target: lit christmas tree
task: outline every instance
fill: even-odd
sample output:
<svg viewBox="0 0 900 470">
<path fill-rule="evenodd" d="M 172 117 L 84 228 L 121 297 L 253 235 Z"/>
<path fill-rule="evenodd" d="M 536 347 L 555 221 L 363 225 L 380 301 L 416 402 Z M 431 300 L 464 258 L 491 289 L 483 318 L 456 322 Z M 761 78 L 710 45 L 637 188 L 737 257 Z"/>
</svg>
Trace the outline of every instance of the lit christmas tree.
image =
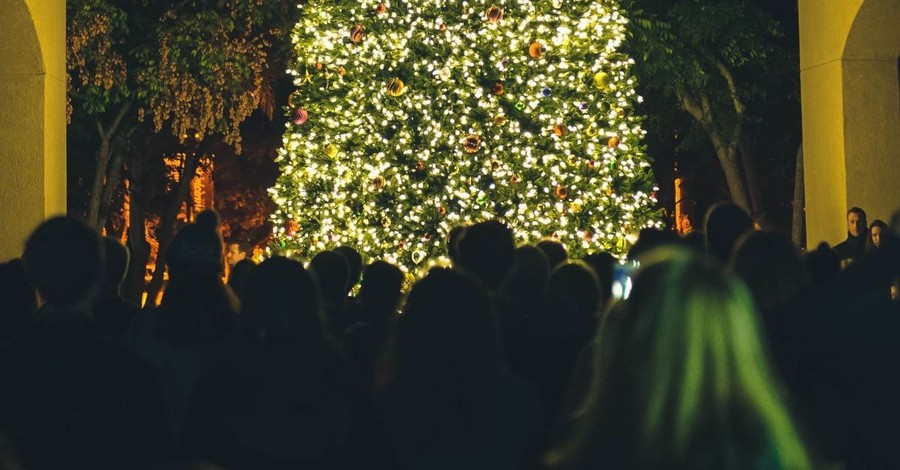
<svg viewBox="0 0 900 470">
<path fill-rule="evenodd" d="M 359 248 L 368 259 L 382 258 L 412 269 L 446 253 L 446 235 L 454 226 L 495 218 L 507 222 L 520 242 L 534 242 L 547 237 L 558 238 L 574 256 L 601 250 L 621 254 L 626 248 L 626 237 L 644 226 L 659 226 L 649 162 L 643 154 L 641 120 L 633 111 L 639 101 L 629 69 L 633 61 L 617 50 L 625 36 L 627 21 L 612 0 L 524 0 L 462 1 L 422 0 L 399 2 L 310 0 L 292 35 L 298 59 L 292 70 L 297 90 L 290 98 L 291 117 L 278 160 L 283 173 L 271 193 L 279 208 L 273 216 L 280 249 L 305 256 L 346 243 Z"/>
</svg>

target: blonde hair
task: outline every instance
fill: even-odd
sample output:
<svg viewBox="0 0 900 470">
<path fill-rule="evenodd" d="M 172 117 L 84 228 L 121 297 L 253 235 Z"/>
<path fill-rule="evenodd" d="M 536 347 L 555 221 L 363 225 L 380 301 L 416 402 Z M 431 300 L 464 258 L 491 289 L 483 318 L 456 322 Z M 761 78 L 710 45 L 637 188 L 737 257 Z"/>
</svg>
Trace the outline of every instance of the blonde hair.
<svg viewBox="0 0 900 470">
<path fill-rule="evenodd" d="M 741 281 L 717 264 L 679 249 L 665 248 L 644 256 L 630 299 L 605 321 L 598 338 L 599 351 L 594 360 L 594 384 L 577 417 L 581 422 L 569 443 L 547 456 L 550 463 L 596 458 L 609 459 L 611 451 L 633 468 L 752 468 L 764 455 L 777 460 L 781 468 L 811 469 L 812 463 L 778 391 L 760 335 L 751 295 Z M 606 450 L 593 453 L 598 446 Z"/>
</svg>

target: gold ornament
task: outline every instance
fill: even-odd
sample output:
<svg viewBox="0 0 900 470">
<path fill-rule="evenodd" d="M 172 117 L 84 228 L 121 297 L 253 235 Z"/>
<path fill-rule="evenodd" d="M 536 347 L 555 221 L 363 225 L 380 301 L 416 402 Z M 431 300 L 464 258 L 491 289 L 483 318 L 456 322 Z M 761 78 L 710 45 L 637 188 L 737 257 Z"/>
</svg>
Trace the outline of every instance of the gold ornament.
<svg viewBox="0 0 900 470">
<path fill-rule="evenodd" d="M 529 54 L 532 58 L 537 59 L 541 59 L 544 55 L 546 51 L 544 45 L 537 41 L 535 41 L 530 45 L 529 50 Z"/>
<path fill-rule="evenodd" d="M 583 207 L 581 203 L 576 202 L 572 202 L 569 207 L 569 211 L 572 213 L 577 213 L 581 211 L 582 207 Z"/>
<path fill-rule="evenodd" d="M 383 3 L 381 3 L 376 6 L 376 14 L 381 15 L 385 14 L 386 13 L 388 9 L 386 5 Z"/>
<path fill-rule="evenodd" d="M 439 215 L 445 215 L 447 211 L 445 207 L 442 205 L 443 206 L 439 206 L 438 211 Z"/>
<path fill-rule="evenodd" d="M 593 235 L 591 232 L 585 231 L 582 236 L 583 240 L 588 242 L 592 241 Z"/>
<path fill-rule="evenodd" d="M 601 90 L 605 90 L 609 85 L 611 80 L 610 76 L 606 73 L 601 71 L 596 73 L 593 78 L 594 87 Z"/>
<path fill-rule="evenodd" d="M 521 179 L 518 174 L 514 174 L 510 177 L 509 181 L 513 184 L 515 184 L 521 181 Z"/>
<path fill-rule="evenodd" d="M 613 136 L 608 139 L 608 146 L 611 148 L 617 148 L 620 142 L 618 137 L 617 136 Z"/>
<path fill-rule="evenodd" d="M 411 258 L 414 264 L 418 265 L 419 264 L 425 259 L 426 255 L 425 251 L 418 250 L 414 252 L 413 252 L 411 256 Z"/>
<path fill-rule="evenodd" d="M 593 137 L 599 134 L 599 130 L 596 126 L 592 124 L 587 128 L 585 132 L 588 137 Z"/>
<path fill-rule="evenodd" d="M 384 227 L 388 227 L 391 225 L 391 221 L 389 218 L 385 217 L 384 216 L 381 220 L 381 225 Z"/>
<path fill-rule="evenodd" d="M 324 64 L 321 62 L 316 62 L 314 66 L 316 70 L 320 71 L 324 68 Z"/>
<path fill-rule="evenodd" d="M 332 144 L 328 144 L 325 148 L 325 153 L 327 157 L 332 158 L 336 157 L 339 151 L 338 147 L 335 144 L 331 143 Z"/>
<path fill-rule="evenodd" d="M 568 192 L 566 187 L 562 185 L 558 185 L 555 190 L 555 194 L 558 199 L 564 199 L 568 196 Z"/>
<path fill-rule="evenodd" d="M 486 12 L 486 18 L 488 23 L 493 24 L 497 24 L 502 20 L 503 16 L 503 10 L 500 6 L 492 5 Z"/>
<path fill-rule="evenodd" d="M 357 43 L 361 43 L 365 36 L 365 27 L 361 24 L 356 24 L 350 31 L 350 38 L 352 42 Z"/>
<path fill-rule="evenodd" d="M 395 97 L 399 97 L 404 93 L 405 89 L 405 84 L 401 79 L 397 78 L 392 78 L 389 82 L 387 86 L 387 92 L 389 96 Z"/>
<path fill-rule="evenodd" d="M 416 162 L 415 166 L 416 170 L 421 171 L 425 169 L 425 163 L 422 161 L 420 160 Z"/>
<path fill-rule="evenodd" d="M 379 190 L 383 189 L 386 185 L 386 181 L 384 177 L 380 175 L 378 175 L 372 179 L 372 184 L 375 188 L 375 189 Z"/>
<path fill-rule="evenodd" d="M 566 132 L 566 128 L 562 124 L 558 124 L 553 127 L 553 134 L 558 137 L 562 137 L 564 136 Z"/>
<path fill-rule="evenodd" d="M 492 90 L 495 95 L 499 96 L 503 94 L 505 89 L 503 84 L 498 82 L 493 85 L 493 86 Z"/>
<path fill-rule="evenodd" d="M 505 116 L 499 115 L 494 118 L 494 124 L 497 126 L 503 126 L 506 124 L 506 120 Z"/>
<path fill-rule="evenodd" d="M 472 134 L 468 134 L 464 140 L 463 145 L 465 152 L 472 154 L 476 153 L 480 149 L 481 139 L 478 135 Z"/>
<path fill-rule="evenodd" d="M 342 77 L 345 76 L 346 72 L 346 69 L 342 66 L 340 66 L 337 71 L 338 75 Z"/>
</svg>

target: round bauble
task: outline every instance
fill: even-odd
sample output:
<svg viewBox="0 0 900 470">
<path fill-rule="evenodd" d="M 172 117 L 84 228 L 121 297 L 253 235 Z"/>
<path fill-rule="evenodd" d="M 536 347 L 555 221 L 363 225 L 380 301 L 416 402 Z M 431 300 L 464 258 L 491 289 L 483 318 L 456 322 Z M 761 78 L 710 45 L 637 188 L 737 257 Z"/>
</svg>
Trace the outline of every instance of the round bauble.
<svg viewBox="0 0 900 470">
<path fill-rule="evenodd" d="M 593 83 L 594 87 L 600 90 L 604 90 L 607 89 L 611 81 L 610 77 L 607 73 L 603 72 L 597 72 L 593 78 Z"/>
<path fill-rule="evenodd" d="M 386 13 L 388 9 L 386 5 L 387 4 L 381 3 L 377 5 L 375 10 L 377 15 L 382 15 Z"/>
<path fill-rule="evenodd" d="M 388 82 L 387 89 L 387 95 L 394 97 L 398 97 L 402 95 L 405 91 L 405 84 L 401 79 L 397 78 L 393 78 Z"/>
<path fill-rule="evenodd" d="M 608 146 L 611 148 L 615 148 L 619 146 L 620 141 L 618 137 L 617 136 L 613 136 L 608 139 Z"/>
<path fill-rule="evenodd" d="M 351 28 L 350 33 L 350 38 L 352 42 L 356 43 L 360 43 L 364 40 L 365 36 L 365 27 L 361 24 L 357 24 Z"/>
<path fill-rule="evenodd" d="M 487 22 L 491 24 L 497 24 L 502 20 L 503 16 L 503 9 L 499 6 L 493 5 L 489 7 L 485 14 Z"/>
<path fill-rule="evenodd" d="M 560 124 L 556 124 L 553 128 L 553 134 L 558 137 L 562 137 L 566 134 L 566 129 L 564 125 Z"/>
<path fill-rule="evenodd" d="M 493 85 L 492 90 L 493 93 L 498 96 L 502 95 L 504 92 L 505 88 L 503 84 L 499 82 L 498 82 Z"/>
<path fill-rule="evenodd" d="M 546 51 L 545 47 L 541 42 L 535 41 L 530 45 L 529 50 L 529 54 L 532 58 L 537 59 L 542 59 Z"/>
<path fill-rule="evenodd" d="M 304 108 L 295 108 L 292 114 L 291 121 L 296 125 L 301 125 L 308 121 L 309 116 L 308 111 Z"/>
<path fill-rule="evenodd" d="M 479 149 L 481 144 L 481 139 L 478 135 L 472 134 L 468 134 L 465 138 L 463 142 L 463 147 L 466 153 L 472 154 L 477 153 Z"/>
<path fill-rule="evenodd" d="M 568 195 L 568 191 L 566 187 L 562 185 L 558 185 L 555 190 L 555 194 L 558 199 L 565 199 Z"/>
</svg>

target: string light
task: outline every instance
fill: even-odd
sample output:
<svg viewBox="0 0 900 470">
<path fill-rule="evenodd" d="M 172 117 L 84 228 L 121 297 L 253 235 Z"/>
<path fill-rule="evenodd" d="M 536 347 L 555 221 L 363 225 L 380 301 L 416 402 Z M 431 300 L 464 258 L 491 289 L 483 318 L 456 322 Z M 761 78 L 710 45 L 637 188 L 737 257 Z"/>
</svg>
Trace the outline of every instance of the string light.
<svg viewBox="0 0 900 470">
<path fill-rule="evenodd" d="M 634 62 L 619 51 L 628 23 L 613 0 L 569 0 L 562 2 L 519 0 L 464 1 L 460 3 L 426 0 L 406 3 L 363 0 L 344 2 L 310 0 L 291 36 L 299 59 L 288 71 L 298 88 L 290 102 L 309 113 L 304 123 L 289 122 L 277 158 L 283 173 L 270 193 L 278 208 L 273 215 L 278 250 L 306 256 L 343 244 L 355 245 L 369 258 L 383 258 L 409 270 L 436 262 L 446 250 L 446 236 L 453 227 L 496 217 L 508 224 L 522 243 L 554 235 L 576 256 L 599 249 L 622 255 L 630 233 L 647 226 L 660 227 L 652 178 L 642 142 L 641 117 L 634 114 L 634 106 L 639 100 L 629 68 Z"/>
</svg>

